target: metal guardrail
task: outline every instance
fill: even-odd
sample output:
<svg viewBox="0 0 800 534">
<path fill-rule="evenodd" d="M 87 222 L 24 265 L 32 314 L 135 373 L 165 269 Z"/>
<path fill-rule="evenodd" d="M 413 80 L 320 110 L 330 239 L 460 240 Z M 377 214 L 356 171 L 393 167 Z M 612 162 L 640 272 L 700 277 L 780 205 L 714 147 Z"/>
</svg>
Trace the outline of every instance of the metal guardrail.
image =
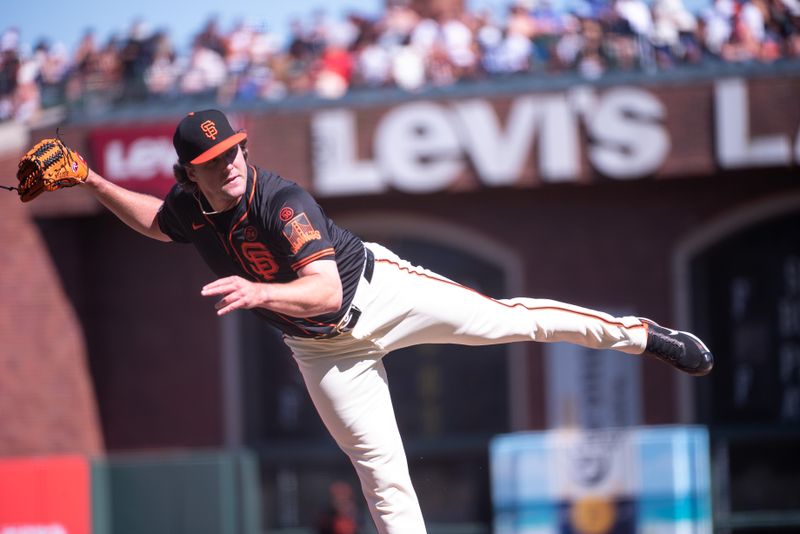
<svg viewBox="0 0 800 534">
<path fill-rule="evenodd" d="M 160 453 L 116 454 L 92 460 L 93 531 L 97 534 L 203 534 L 260 534 L 260 504 L 256 461 L 252 454 L 246 452 L 232 453 L 221 451 L 185 451 Z"/>
<path fill-rule="evenodd" d="M 726 520 L 717 520 L 715 524 L 715 530 L 746 529 L 790 528 L 794 527 L 796 531 L 800 531 L 800 512 L 753 512 L 751 513 L 739 513 L 731 514 Z"/>
<path fill-rule="evenodd" d="M 426 529 L 428 534 L 491 534 L 491 528 L 481 524 L 464 523 L 462 524 L 427 524 Z M 288 529 L 270 529 L 263 534 L 316 534 L 315 529 L 299 528 L 290 528 Z M 377 532 L 374 528 L 366 527 L 366 529 L 359 530 L 359 534 L 374 534 Z"/>
</svg>

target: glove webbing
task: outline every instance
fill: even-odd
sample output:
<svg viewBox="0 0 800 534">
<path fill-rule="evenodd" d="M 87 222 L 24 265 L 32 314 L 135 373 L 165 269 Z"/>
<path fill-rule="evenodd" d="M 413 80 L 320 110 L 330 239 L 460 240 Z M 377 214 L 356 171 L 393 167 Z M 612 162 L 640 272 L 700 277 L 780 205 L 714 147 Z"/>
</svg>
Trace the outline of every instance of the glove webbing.
<svg viewBox="0 0 800 534">
<path fill-rule="evenodd" d="M 34 153 L 37 158 L 40 158 L 52 149 L 57 147 L 58 151 L 54 153 L 47 158 L 42 160 L 38 159 L 34 160 L 38 167 L 42 169 L 42 172 L 46 171 L 52 166 L 63 158 L 70 163 L 73 161 L 68 152 L 64 150 L 64 147 L 60 140 L 56 140 L 56 142 L 47 143 L 39 148 Z"/>
<path fill-rule="evenodd" d="M 53 143 L 48 143 L 39 147 L 34 153 L 37 157 L 41 157 L 48 151 L 56 145 Z"/>
<path fill-rule="evenodd" d="M 63 154 L 56 153 L 52 155 L 48 158 L 42 161 L 42 165 L 44 170 L 46 170 L 62 158 Z M 65 157 L 68 162 L 70 158 Z"/>
</svg>

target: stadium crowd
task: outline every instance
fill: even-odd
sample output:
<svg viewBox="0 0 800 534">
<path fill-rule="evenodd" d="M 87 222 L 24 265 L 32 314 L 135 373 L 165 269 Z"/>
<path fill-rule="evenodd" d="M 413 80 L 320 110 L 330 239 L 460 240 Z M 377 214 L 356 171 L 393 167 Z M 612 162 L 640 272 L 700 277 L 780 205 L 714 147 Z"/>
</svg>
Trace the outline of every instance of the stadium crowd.
<svg viewBox="0 0 800 534">
<path fill-rule="evenodd" d="M 212 18 L 195 36 L 188 52 L 178 53 L 167 30 L 150 31 L 144 21 L 133 21 L 125 37 L 116 36 L 101 44 L 89 29 L 73 52 L 58 42 L 41 41 L 33 47 L 23 42 L 17 29 L 8 27 L 0 36 L 0 120 L 34 121 L 44 108 L 57 104 L 84 106 L 110 106 L 122 101 L 197 97 L 212 98 L 223 104 L 236 100 L 279 99 L 289 94 L 315 94 L 324 98 L 339 98 L 353 88 L 397 87 L 409 91 L 495 76 L 573 72 L 592 79 L 614 70 L 636 69 L 647 72 L 712 61 L 739 62 L 772 62 L 782 59 L 800 59 L 800 0 L 713 0 L 696 14 L 687 9 L 682 0 L 584 0 L 573 9 L 557 10 L 549 0 L 517 0 L 499 21 L 487 11 L 448 13 L 426 18 L 402 4 L 388 7 L 376 21 L 352 13 L 345 21 L 331 21 L 319 12 L 306 21 L 295 21 L 286 45 L 260 24 L 241 22 L 224 32 Z"/>
</svg>

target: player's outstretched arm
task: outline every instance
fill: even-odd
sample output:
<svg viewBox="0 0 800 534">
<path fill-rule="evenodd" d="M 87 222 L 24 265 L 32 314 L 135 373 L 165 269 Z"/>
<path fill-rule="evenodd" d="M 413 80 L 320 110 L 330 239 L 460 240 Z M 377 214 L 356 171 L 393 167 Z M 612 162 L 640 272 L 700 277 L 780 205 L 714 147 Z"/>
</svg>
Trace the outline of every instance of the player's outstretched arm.
<svg viewBox="0 0 800 534">
<path fill-rule="evenodd" d="M 146 194 L 130 191 L 107 180 L 90 169 L 84 185 L 90 189 L 99 201 L 129 227 L 146 236 L 161 241 L 171 241 L 169 237 L 160 230 L 157 220 L 157 214 L 162 204 L 162 200 Z"/>
<path fill-rule="evenodd" d="M 17 188 L 20 198 L 24 202 L 30 202 L 43 193 L 80 185 L 89 187 L 100 202 L 113 212 L 116 216 L 133 229 L 151 238 L 163 241 L 170 241 L 169 237 L 160 230 L 156 217 L 162 201 L 154 197 L 129 191 L 106 180 L 90 169 L 85 159 L 77 152 L 68 147 L 59 138 L 47 138 L 39 141 L 21 158 L 18 166 L 17 177 L 19 184 Z"/>
</svg>

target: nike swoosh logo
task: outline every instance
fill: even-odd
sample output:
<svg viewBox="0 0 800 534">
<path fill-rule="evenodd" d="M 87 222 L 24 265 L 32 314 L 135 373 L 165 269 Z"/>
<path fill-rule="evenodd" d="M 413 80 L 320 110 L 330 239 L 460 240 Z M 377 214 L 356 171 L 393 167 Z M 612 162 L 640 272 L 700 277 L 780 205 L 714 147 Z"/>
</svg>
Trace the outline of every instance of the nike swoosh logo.
<svg viewBox="0 0 800 534">
<path fill-rule="evenodd" d="M 192 228 L 193 230 L 197 230 L 205 226 L 205 223 L 201 223 L 197 224 L 198 223 L 192 223 Z"/>
</svg>

